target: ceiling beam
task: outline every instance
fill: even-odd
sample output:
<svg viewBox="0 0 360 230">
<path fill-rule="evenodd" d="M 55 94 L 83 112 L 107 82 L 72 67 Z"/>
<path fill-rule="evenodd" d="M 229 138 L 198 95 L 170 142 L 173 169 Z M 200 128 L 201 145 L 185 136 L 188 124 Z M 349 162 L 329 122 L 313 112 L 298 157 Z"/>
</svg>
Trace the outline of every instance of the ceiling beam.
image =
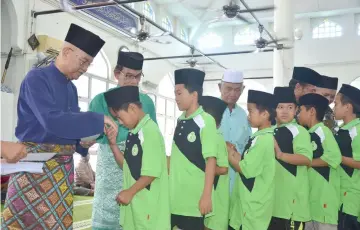
<svg viewBox="0 0 360 230">
<path fill-rule="evenodd" d="M 104 7 L 116 5 L 126 4 L 131 3 L 147 1 L 148 0 L 128 0 L 124 1 L 114 0 L 110 2 L 104 2 L 91 4 L 79 5 L 72 8 L 73 11 L 78 11 L 82 10 L 99 8 Z M 65 12 L 65 10 L 61 9 L 54 9 L 56 10 L 37 11 L 32 11 L 32 17 L 36 18 L 37 16 L 41 15 L 45 15 L 59 13 Z"/>
<path fill-rule="evenodd" d="M 251 50 L 247 51 L 240 51 L 228 52 L 210 53 L 202 55 L 198 54 L 194 55 L 186 55 L 172 56 L 160 57 L 148 58 L 144 58 L 145 61 L 162 60 L 167 59 L 165 60 L 172 59 L 189 58 L 196 57 L 209 56 L 207 57 L 214 56 L 223 56 L 232 55 L 243 54 L 247 54 L 254 53 L 254 50 Z M 274 50 L 272 49 L 265 49 L 260 52 L 271 52 Z"/>
</svg>

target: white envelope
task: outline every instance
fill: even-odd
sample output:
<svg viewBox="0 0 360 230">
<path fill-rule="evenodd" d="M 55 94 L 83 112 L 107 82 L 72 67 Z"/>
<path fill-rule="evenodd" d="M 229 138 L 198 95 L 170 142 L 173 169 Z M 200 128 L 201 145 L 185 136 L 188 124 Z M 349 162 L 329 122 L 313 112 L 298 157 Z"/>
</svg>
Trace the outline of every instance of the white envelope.
<svg viewBox="0 0 360 230">
<path fill-rule="evenodd" d="M 101 134 L 97 134 L 92 136 L 81 138 L 81 141 L 86 142 L 95 141 L 100 135 Z"/>
<path fill-rule="evenodd" d="M 28 153 L 26 157 L 20 160 L 20 162 L 45 162 L 52 158 L 57 154 L 55 153 Z"/>
<path fill-rule="evenodd" d="M 44 163 L 40 162 L 19 162 L 14 164 L 8 163 L 3 163 L 2 161 L 1 166 L 1 175 L 6 175 L 19 172 L 39 173 L 43 173 L 43 167 Z"/>
</svg>

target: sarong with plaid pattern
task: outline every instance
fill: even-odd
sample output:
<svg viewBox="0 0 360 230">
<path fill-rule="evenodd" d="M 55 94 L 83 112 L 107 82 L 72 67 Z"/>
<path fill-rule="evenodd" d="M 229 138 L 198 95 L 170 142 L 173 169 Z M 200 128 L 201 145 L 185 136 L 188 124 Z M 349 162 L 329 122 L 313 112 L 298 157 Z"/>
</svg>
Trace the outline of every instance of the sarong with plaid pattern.
<svg viewBox="0 0 360 230">
<path fill-rule="evenodd" d="M 24 172 L 16 173 L 11 175 L 8 186 L 7 197 L 4 208 L 1 223 L 1 229 L 11 230 L 20 229 L 31 230 L 72 229 L 73 219 L 73 193 L 74 173 L 73 154 L 75 151 L 75 146 L 71 145 L 61 145 L 24 143 L 27 147 L 27 151 L 31 153 L 52 152 L 58 153 L 55 157 L 45 163 L 43 169 L 44 173 L 40 174 L 35 174 Z"/>
</svg>

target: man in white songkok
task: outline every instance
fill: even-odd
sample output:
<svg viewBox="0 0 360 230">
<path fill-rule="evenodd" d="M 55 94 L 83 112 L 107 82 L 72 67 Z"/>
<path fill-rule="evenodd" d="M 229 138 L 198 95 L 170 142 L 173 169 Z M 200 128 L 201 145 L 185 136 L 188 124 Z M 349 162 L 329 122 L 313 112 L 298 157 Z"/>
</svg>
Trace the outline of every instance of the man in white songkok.
<svg viewBox="0 0 360 230">
<path fill-rule="evenodd" d="M 245 87 L 243 84 L 243 74 L 241 71 L 233 70 L 226 70 L 223 76 L 221 83 L 219 83 L 219 87 L 221 94 L 221 99 L 228 104 L 228 108 L 225 110 L 222 121 L 220 129 L 224 137 L 225 141 L 232 143 L 236 148 L 241 154 L 248 140 L 252 133 L 250 125 L 247 119 L 247 115 L 245 111 L 240 107 L 236 104 L 240 97 Z M 231 167 L 229 171 L 230 183 L 230 194 L 233 187 L 235 176 L 235 172 Z"/>
</svg>

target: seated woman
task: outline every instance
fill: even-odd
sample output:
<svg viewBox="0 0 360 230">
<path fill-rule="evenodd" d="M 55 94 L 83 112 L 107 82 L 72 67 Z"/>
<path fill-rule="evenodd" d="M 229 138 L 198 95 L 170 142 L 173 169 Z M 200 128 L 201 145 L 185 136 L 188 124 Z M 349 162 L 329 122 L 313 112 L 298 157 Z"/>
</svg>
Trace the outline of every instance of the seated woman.
<svg viewBox="0 0 360 230">
<path fill-rule="evenodd" d="M 81 158 L 77 165 L 75 167 L 75 179 L 74 177 L 75 182 L 75 186 L 74 191 L 75 195 L 88 196 L 92 196 L 94 195 L 95 183 L 95 172 L 93 171 L 91 166 L 89 162 L 90 157 L 90 153 L 86 156 Z"/>
</svg>

